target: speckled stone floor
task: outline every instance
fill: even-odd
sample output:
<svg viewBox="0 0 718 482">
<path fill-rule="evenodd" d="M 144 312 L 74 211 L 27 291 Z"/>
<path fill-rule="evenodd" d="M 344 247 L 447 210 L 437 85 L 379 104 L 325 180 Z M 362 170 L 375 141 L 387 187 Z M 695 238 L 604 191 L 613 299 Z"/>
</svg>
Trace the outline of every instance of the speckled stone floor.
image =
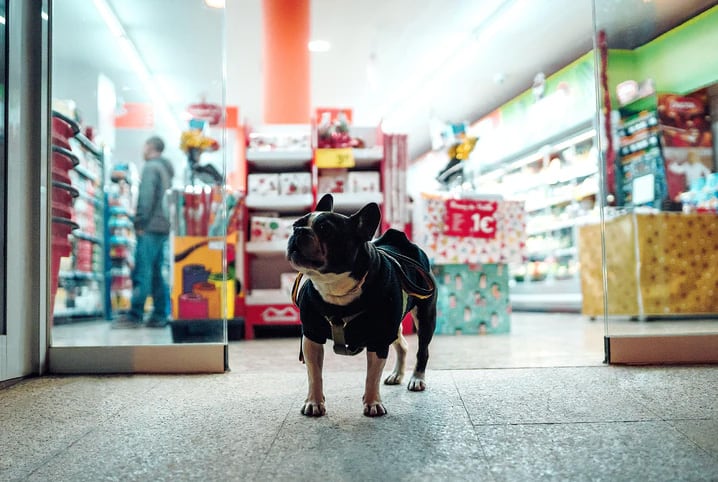
<svg viewBox="0 0 718 482">
<path fill-rule="evenodd" d="M 154 480 L 311 481 L 472 481 L 597 480 L 626 481 L 718 481 L 718 367 L 608 367 L 601 364 L 600 340 L 565 342 L 576 355 L 585 343 L 586 357 L 550 355 L 545 345 L 522 339 L 463 337 L 437 337 L 428 374 L 429 390 L 412 394 L 404 386 L 383 387 L 382 394 L 389 415 L 374 419 L 362 416 L 361 400 L 365 362 L 363 355 L 353 358 L 337 357 L 327 348 L 325 376 L 327 416 L 317 419 L 304 418 L 299 412 L 306 390 L 304 367 L 297 362 L 298 339 L 264 339 L 230 344 L 230 373 L 188 376 L 81 376 L 32 378 L 0 391 L 0 479 L 41 481 Z"/>
</svg>

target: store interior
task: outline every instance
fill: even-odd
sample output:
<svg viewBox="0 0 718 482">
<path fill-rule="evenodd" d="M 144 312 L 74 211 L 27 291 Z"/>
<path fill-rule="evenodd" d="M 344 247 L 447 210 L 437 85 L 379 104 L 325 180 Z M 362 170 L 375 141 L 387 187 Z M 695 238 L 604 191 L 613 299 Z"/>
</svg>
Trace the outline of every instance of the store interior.
<svg viewBox="0 0 718 482">
<path fill-rule="evenodd" d="M 202 0 L 66 0 L 52 2 L 48 18 L 52 25 L 52 109 L 67 135 L 53 135 L 53 145 L 70 151 L 72 164 L 60 181 L 71 200 L 67 219 L 76 223 L 52 249 L 59 265 L 52 291 L 52 344 L 56 347 L 219 342 L 226 336 L 231 343 L 298 338 L 299 316 L 288 295 L 295 276 L 283 255 L 293 220 L 310 210 L 321 193 L 333 192 L 338 210 L 349 214 L 370 201 L 382 205 L 383 226 L 403 229 L 430 254 L 439 288 L 439 338 L 463 336 L 461 353 L 450 366 L 580 365 L 603 362 L 603 336 L 614 334 L 718 333 L 717 235 L 718 141 L 718 64 L 701 56 L 718 40 L 718 6 L 713 0 L 556 0 L 546 1 L 506 0 L 446 2 L 379 1 L 351 2 L 312 0 L 306 17 L 309 28 L 271 36 L 262 0 L 214 2 Z M 132 224 L 145 140 L 152 135 L 164 137 L 175 172 L 170 202 L 173 224 L 170 271 L 174 322 L 162 329 L 112 330 L 112 320 L 129 309 L 134 241 Z M 457 206 L 491 220 L 490 233 L 446 227 Z M 299 52 L 290 62 L 304 62 L 306 77 L 284 73 L 269 80 L 267 71 L 288 59 L 267 46 Z M 496 353 L 536 350 L 520 362 L 496 356 L 482 365 L 470 339 Z M 291 115 L 293 98 L 304 98 L 304 117 Z"/>
</svg>

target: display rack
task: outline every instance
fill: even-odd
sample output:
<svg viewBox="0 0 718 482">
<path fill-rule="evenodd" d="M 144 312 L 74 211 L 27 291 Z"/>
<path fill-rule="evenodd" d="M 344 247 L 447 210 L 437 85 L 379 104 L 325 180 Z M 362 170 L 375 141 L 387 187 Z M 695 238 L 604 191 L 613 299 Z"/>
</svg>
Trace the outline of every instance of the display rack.
<svg viewBox="0 0 718 482">
<path fill-rule="evenodd" d="M 581 304 L 581 297 L 577 243 L 578 227 L 598 218 L 596 199 L 599 192 L 599 178 L 596 139 L 594 129 L 588 129 L 571 136 L 567 135 L 564 140 L 520 159 L 510 159 L 495 165 L 478 178 L 478 191 L 498 192 L 506 199 L 523 201 L 527 215 L 526 233 L 528 238 L 525 263 L 511 265 L 511 298 L 515 309 L 549 309 L 569 311 L 579 311 Z"/>
<path fill-rule="evenodd" d="M 133 189 L 138 184 L 138 176 L 130 163 L 114 165 L 110 175 L 111 182 L 108 187 L 108 239 L 109 251 L 110 299 L 113 313 L 127 312 L 131 306 L 132 285 L 131 274 L 134 263 L 134 248 L 136 242 L 132 220 L 133 210 L 135 203 Z"/>
<path fill-rule="evenodd" d="M 260 128 L 250 136 L 250 144 L 246 153 L 247 190 L 244 227 L 246 231 L 241 242 L 244 279 L 243 284 L 246 288 L 245 339 L 254 338 L 254 327 L 270 325 L 299 325 L 298 309 L 291 303 L 290 290 L 296 274 L 285 258 L 286 244 L 294 221 L 314 208 L 318 195 L 333 193 L 335 211 L 349 215 L 371 201 L 384 205 L 383 187 L 384 153 L 381 133 L 375 128 L 350 127 L 349 135 L 360 140 L 363 147 L 343 149 L 316 149 L 316 129 L 309 125 L 273 125 Z"/>
<path fill-rule="evenodd" d="M 617 205 L 631 207 L 645 205 L 660 208 L 663 202 L 668 196 L 668 190 L 656 96 L 652 95 L 638 100 L 619 108 L 620 123 L 617 135 L 619 142 L 618 156 L 616 158 L 616 189 Z"/>
<path fill-rule="evenodd" d="M 106 234 L 106 210 L 104 192 L 104 170 L 105 154 L 103 149 L 99 147 L 82 132 L 77 122 L 58 112 L 53 111 L 52 116 L 61 120 L 72 130 L 66 144 L 53 140 L 53 151 L 72 155 L 79 163 L 68 172 L 70 183 L 79 193 L 74 199 L 72 207 L 74 221 L 80 226 L 69 237 L 72 247 L 70 255 L 61 261 L 59 275 L 59 285 L 54 306 L 53 317 L 55 324 L 70 322 L 76 319 L 93 318 L 105 318 L 108 311 L 108 287 L 106 283 L 106 260 L 104 246 Z"/>
</svg>

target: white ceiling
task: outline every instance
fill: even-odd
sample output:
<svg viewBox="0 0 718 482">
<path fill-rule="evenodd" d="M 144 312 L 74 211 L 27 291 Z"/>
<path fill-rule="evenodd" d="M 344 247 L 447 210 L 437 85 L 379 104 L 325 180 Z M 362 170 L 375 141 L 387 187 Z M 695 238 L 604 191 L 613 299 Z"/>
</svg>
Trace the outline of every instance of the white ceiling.
<svg viewBox="0 0 718 482">
<path fill-rule="evenodd" d="M 589 51 L 593 45 L 593 1 L 584 0 L 312 0 L 312 37 L 331 41 L 331 51 L 312 55 L 312 105 L 352 107 L 358 124 L 375 125 L 383 118 L 390 129 L 409 133 L 410 152 L 412 159 L 430 148 L 428 123 L 431 115 L 445 121 L 474 121 L 529 88 L 536 72 L 549 75 Z M 227 0 L 226 12 L 207 8 L 202 0 L 108 0 L 176 114 L 202 98 L 222 103 L 224 76 L 227 104 L 239 105 L 242 117 L 251 125 L 262 125 L 262 0 Z M 103 72 L 113 80 L 122 101 L 147 101 L 143 86 L 118 47 L 118 42 L 105 28 L 92 0 L 53 0 L 54 96 L 79 98 L 88 92 L 95 72 Z M 607 30 L 610 47 L 634 48 L 715 4 L 718 0 L 597 0 L 596 25 Z M 226 77 L 221 60 L 226 33 Z M 129 155 L 140 155 L 135 146 Z M 88 122 L 94 117 L 87 111 Z"/>
</svg>

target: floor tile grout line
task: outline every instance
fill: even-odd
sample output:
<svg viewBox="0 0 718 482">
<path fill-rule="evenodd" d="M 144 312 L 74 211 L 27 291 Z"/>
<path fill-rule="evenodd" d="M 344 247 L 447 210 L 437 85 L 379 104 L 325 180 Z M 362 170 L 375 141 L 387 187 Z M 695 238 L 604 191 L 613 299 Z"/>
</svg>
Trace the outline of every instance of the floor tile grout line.
<svg viewBox="0 0 718 482">
<path fill-rule="evenodd" d="M 679 434 L 691 444 L 698 449 L 718 462 L 718 452 L 715 452 L 704 447 L 698 443 L 686 433 L 681 430 L 675 425 L 669 421 L 666 421 L 666 425 L 667 425 L 672 429 Z M 682 420 L 684 421 L 703 420 L 705 419 L 690 419 L 688 420 Z"/>
<path fill-rule="evenodd" d="M 267 449 L 265 454 L 257 468 L 253 478 L 250 480 L 258 480 L 257 478 L 263 471 L 265 465 L 270 456 L 273 447 L 274 447 L 282 432 L 292 411 L 291 407 L 288 407 L 286 410 L 285 416 L 282 421 L 273 438 Z M 293 396 L 291 399 L 291 406 L 294 406 L 294 399 L 297 398 Z"/>
<path fill-rule="evenodd" d="M 492 471 L 492 469 L 488 456 L 486 452 L 479 436 L 476 430 L 476 426 L 467 407 L 459 388 L 452 373 L 451 376 L 452 383 L 461 403 L 471 427 L 472 432 L 481 452 L 484 462 L 486 468 L 491 477 L 491 480 L 496 480 Z"/>
</svg>

